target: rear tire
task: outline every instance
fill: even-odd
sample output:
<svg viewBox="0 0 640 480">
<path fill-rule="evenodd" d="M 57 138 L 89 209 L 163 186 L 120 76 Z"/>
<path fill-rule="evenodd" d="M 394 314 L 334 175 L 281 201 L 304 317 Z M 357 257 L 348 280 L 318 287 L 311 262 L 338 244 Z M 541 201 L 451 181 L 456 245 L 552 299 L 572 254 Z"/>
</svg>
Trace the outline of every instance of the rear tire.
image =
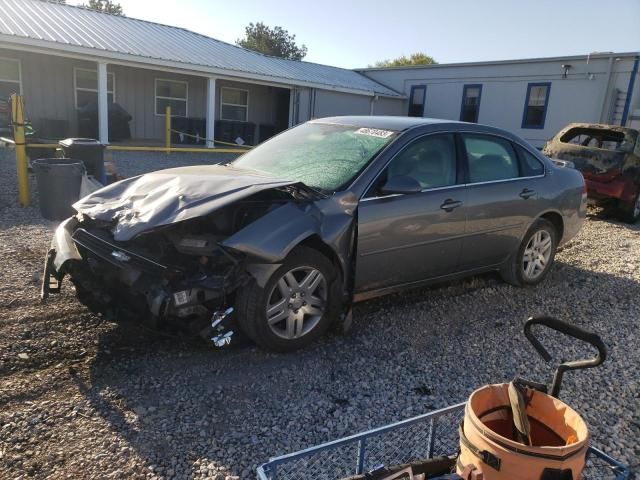
<svg viewBox="0 0 640 480">
<path fill-rule="evenodd" d="M 265 349 L 280 352 L 288 352 L 303 348 L 322 336 L 340 312 L 341 277 L 330 260 L 316 250 L 308 247 L 300 246 L 292 250 L 283 263 L 273 274 L 262 289 L 254 280 L 239 290 L 236 303 L 239 327 L 249 338 Z"/>
<path fill-rule="evenodd" d="M 516 286 L 527 286 L 539 284 L 548 274 L 553 264 L 558 243 L 558 234 L 553 224 L 541 218 L 536 220 L 526 233 L 518 249 L 510 258 L 500 272 L 502 278 L 506 282 Z"/>
<path fill-rule="evenodd" d="M 622 204 L 619 208 L 621 214 L 621 218 L 625 223 L 633 224 L 640 220 L 640 191 L 634 196 L 634 201 L 628 204 Z"/>
</svg>

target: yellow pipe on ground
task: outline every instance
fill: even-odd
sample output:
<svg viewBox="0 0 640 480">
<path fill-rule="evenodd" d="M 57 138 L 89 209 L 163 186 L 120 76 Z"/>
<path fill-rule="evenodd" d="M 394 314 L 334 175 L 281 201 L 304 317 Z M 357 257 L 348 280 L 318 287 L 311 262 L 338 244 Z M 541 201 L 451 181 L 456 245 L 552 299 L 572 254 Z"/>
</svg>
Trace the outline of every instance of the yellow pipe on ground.
<svg viewBox="0 0 640 480">
<path fill-rule="evenodd" d="M 17 94 L 11 94 L 12 121 L 14 132 L 14 137 L 16 152 L 16 163 L 18 183 L 19 198 L 19 202 L 22 207 L 28 207 L 30 199 L 28 179 L 28 163 L 26 151 L 26 146 L 24 128 L 24 106 L 22 96 Z"/>
</svg>

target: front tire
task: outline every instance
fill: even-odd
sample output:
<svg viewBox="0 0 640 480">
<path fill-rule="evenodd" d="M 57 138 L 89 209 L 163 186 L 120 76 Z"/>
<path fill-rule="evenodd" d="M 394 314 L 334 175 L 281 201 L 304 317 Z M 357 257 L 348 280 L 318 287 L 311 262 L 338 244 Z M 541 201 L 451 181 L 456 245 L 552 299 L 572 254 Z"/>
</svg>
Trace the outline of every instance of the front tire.
<svg viewBox="0 0 640 480">
<path fill-rule="evenodd" d="M 283 263 L 268 280 L 263 288 L 253 281 L 239 291 L 236 304 L 240 329 L 252 340 L 265 349 L 282 352 L 294 351 L 307 346 L 325 333 L 332 321 L 339 314 L 340 306 L 341 278 L 332 262 L 316 250 L 302 246 L 293 249 Z"/>
<path fill-rule="evenodd" d="M 518 249 L 501 271 L 502 278 L 508 283 L 518 286 L 526 286 L 538 284 L 547 276 L 553 264 L 558 243 L 558 234 L 553 224 L 545 219 L 537 219 L 526 233 Z"/>
</svg>

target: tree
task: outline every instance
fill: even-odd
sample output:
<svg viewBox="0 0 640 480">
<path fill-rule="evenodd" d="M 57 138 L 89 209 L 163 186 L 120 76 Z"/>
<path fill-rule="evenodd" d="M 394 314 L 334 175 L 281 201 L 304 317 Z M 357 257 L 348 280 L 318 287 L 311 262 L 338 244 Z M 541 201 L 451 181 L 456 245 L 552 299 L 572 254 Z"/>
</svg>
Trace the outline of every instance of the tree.
<svg viewBox="0 0 640 480">
<path fill-rule="evenodd" d="M 88 3 L 83 3 L 82 7 L 92 10 L 111 14 L 113 15 L 124 16 L 124 12 L 122 7 L 119 3 L 115 3 L 111 0 L 89 0 Z"/>
<path fill-rule="evenodd" d="M 380 67 L 384 68 L 417 65 L 424 65 L 437 64 L 438 62 L 434 60 L 434 58 L 421 52 L 417 52 L 412 54 L 408 57 L 403 55 L 397 58 L 391 60 L 387 59 L 388 60 L 379 61 L 374 64 L 375 67 Z"/>
<path fill-rule="evenodd" d="M 244 48 L 272 56 L 295 60 L 301 60 L 307 53 L 307 47 L 303 44 L 299 48 L 295 42 L 296 36 L 291 34 L 286 30 L 279 26 L 272 28 L 260 22 L 256 23 L 250 23 L 245 29 L 245 38 L 236 40 L 236 44 Z"/>
</svg>

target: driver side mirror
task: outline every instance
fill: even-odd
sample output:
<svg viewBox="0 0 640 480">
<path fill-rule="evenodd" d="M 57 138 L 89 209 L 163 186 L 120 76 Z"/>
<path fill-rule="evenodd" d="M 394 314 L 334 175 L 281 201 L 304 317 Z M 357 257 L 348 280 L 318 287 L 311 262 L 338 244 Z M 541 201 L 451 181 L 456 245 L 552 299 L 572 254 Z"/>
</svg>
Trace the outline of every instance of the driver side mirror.
<svg viewBox="0 0 640 480">
<path fill-rule="evenodd" d="M 386 194 L 407 194 L 418 193 L 422 191 L 422 187 L 418 181 L 412 177 L 405 175 L 399 175 L 389 178 L 387 181 L 381 188 L 381 193 Z"/>
</svg>

